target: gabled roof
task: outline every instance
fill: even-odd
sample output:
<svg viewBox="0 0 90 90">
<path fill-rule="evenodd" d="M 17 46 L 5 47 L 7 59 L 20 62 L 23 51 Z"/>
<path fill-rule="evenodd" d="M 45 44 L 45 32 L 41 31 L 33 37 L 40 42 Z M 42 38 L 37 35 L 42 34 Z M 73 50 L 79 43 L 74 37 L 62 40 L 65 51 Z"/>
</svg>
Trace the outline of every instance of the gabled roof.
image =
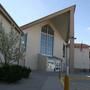
<svg viewBox="0 0 90 90">
<path fill-rule="evenodd" d="M 76 48 L 90 48 L 90 46 L 86 44 L 79 43 L 75 43 L 74 46 Z"/>
<path fill-rule="evenodd" d="M 75 10 L 76 5 L 72 5 L 74 6 L 71 6 L 62 10 L 59 11 L 54 13 L 42 18 L 32 22 L 24 25 L 20 27 L 22 30 L 23 30 L 36 24 L 40 23 L 44 21 L 52 18 L 62 14 L 72 10 L 76 11 Z"/>
<path fill-rule="evenodd" d="M 4 8 L 0 3 L 0 12 L 11 24 L 15 26 L 15 27 L 18 32 L 22 32 L 20 28 L 19 27 L 12 18 Z"/>
</svg>

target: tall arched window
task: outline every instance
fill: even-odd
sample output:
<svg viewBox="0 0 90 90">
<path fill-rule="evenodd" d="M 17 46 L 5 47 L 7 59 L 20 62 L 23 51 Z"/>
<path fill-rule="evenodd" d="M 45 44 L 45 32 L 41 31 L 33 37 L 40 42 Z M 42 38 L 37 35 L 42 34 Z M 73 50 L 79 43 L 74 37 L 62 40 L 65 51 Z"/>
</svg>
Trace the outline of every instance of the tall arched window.
<svg viewBox="0 0 90 90">
<path fill-rule="evenodd" d="M 41 54 L 49 56 L 52 56 L 53 54 L 53 50 L 54 36 L 54 32 L 52 28 L 48 25 L 46 25 L 42 27 L 41 34 L 41 51 L 40 49 Z"/>
</svg>

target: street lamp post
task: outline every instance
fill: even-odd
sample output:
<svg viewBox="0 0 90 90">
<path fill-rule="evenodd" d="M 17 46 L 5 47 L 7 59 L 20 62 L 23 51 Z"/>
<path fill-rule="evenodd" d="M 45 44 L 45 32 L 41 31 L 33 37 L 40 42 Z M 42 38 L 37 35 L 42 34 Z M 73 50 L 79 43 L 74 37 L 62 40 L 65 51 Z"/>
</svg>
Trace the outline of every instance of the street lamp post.
<svg viewBox="0 0 90 90">
<path fill-rule="evenodd" d="M 68 58 L 68 54 L 67 56 L 68 52 L 70 55 L 69 51 L 70 53 L 69 46 L 70 44 L 67 43 L 66 48 L 66 72 L 64 80 L 64 90 L 69 90 L 70 89 L 70 85 L 69 82 L 70 84 L 69 77 L 70 69 L 69 65 L 70 65 Z M 70 37 L 70 39 L 77 39 L 74 37 Z M 69 56 L 69 58 L 70 58 L 70 57 Z"/>
<path fill-rule="evenodd" d="M 69 50 L 68 43 L 66 46 L 66 75 L 69 75 L 69 66 L 68 55 L 67 56 L 68 52 L 68 48 Z"/>
<path fill-rule="evenodd" d="M 67 56 L 68 50 L 67 51 L 68 47 L 68 43 L 66 46 L 66 73 L 64 79 L 64 90 L 69 90 L 69 66 L 68 55 Z"/>
</svg>

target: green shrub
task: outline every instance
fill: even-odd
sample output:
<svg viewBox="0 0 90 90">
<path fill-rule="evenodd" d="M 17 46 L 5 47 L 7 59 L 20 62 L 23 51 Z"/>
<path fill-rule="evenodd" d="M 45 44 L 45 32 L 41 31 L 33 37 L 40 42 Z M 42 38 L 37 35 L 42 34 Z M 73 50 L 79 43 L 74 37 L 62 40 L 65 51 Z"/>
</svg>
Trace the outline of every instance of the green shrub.
<svg viewBox="0 0 90 90">
<path fill-rule="evenodd" d="M 22 77 L 24 78 L 28 78 L 29 76 L 29 72 L 30 74 L 31 70 L 30 68 L 23 67 L 22 70 Z"/>
<path fill-rule="evenodd" d="M 5 65 L 7 64 L 3 65 L 4 66 L 0 67 L 0 81 L 5 82 L 6 82 L 10 83 L 15 82 L 22 79 L 23 78 L 28 78 L 30 73 L 31 73 L 31 69 L 29 68 L 24 67 L 17 65 Z"/>
</svg>

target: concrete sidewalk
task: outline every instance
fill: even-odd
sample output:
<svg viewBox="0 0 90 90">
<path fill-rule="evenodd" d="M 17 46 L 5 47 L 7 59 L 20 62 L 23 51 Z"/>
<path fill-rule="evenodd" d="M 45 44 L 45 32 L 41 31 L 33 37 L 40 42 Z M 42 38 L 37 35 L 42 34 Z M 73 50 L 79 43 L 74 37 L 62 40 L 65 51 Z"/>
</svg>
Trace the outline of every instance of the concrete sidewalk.
<svg viewBox="0 0 90 90">
<path fill-rule="evenodd" d="M 60 85 L 60 82 L 58 77 L 58 73 L 53 72 L 49 73 L 51 72 L 32 72 L 32 73 L 29 79 L 24 79 L 19 81 L 18 83 L 14 84 L 4 84 L 0 83 L 0 90 L 63 90 L 63 86 Z"/>
<path fill-rule="evenodd" d="M 48 77 L 43 86 L 41 90 L 63 90 L 62 86 L 60 84 L 59 78 L 54 76 L 48 76 Z"/>
</svg>

